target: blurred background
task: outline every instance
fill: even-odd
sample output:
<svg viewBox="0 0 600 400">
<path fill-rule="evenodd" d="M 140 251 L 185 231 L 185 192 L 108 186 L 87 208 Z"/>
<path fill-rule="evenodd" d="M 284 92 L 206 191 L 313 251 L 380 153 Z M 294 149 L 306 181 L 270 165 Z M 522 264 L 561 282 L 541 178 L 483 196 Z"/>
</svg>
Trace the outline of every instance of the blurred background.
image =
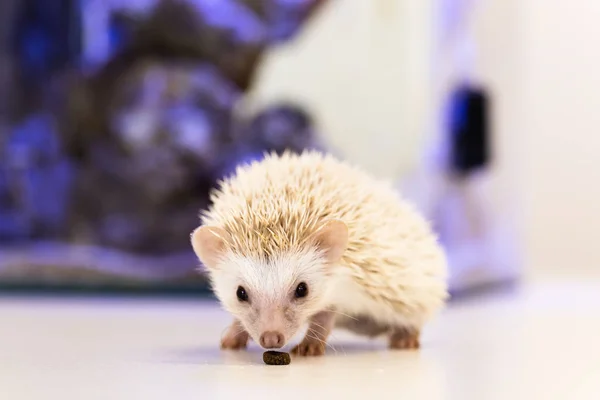
<svg viewBox="0 0 600 400">
<path fill-rule="evenodd" d="M 377 177 L 390 180 L 431 219 L 450 257 L 452 290 L 455 294 L 541 276 L 598 273 L 599 251 L 594 242 L 600 218 L 596 208 L 600 201 L 597 128 L 600 124 L 599 59 L 595 53 L 600 3 L 574 0 L 567 9 L 557 0 L 126 0 L 3 0 L 0 4 L 0 291 L 65 291 L 207 293 L 207 284 L 190 249 L 189 234 L 198 225 L 198 212 L 209 205 L 208 191 L 240 164 L 261 158 L 266 151 L 318 149 L 356 163 Z"/>
<path fill-rule="evenodd" d="M 600 73 L 600 1 L 589 0 L 0 0 L 0 399 L 165 399 L 267 398 L 275 388 L 292 400 L 316 393 L 350 399 L 397 394 L 406 399 L 600 399 L 600 347 L 594 345 L 600 335 L 600 248 L 595 242 L 600 231 Z M 293 361 L 289 368 L 263 368 L 259 346 L 251 342 L 249 352 L 220 352 L 219 341 L 232 318 L 210 299 L 210 290 L 189 245 L 189 234 L 199 224 L 198 212 L 210 204 L 209 191 L 238 165 L 262 158 L 265 151 L 303 152 L 306 148 L 331 153 L 360 166 L 377 178 L 390 180 L 432 223 L 449 257 L 453 303 L 425 329 L 420 352 L 390 352 L 384 340 L 372 341 L 335 331 L 325 359 Z"/>
</svg>

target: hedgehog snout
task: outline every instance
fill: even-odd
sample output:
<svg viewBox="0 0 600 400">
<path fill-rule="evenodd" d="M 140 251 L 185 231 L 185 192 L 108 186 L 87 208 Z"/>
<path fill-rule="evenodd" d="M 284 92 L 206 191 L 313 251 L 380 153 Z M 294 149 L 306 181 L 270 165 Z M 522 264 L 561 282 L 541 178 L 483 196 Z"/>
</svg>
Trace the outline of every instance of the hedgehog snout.
<svg viewBox="0 0 600 400">
<path fill-rule="evenodd" d="M 260 344 L 263 348 L 270 349 L 277 349 L 283 347 L 285 343 L 285 339 L 282 333 L 274 331 L 268 331 L 261 334 L 260 339 Z"/>
<path fill-rule="evenodd" d="M 258 317 L 252 324 L 250 333 L 255 338 L 256 342 L 266 349 L 271 349 L 280 348 L 284 346 L 290 338 L 294 336 L 297 330 L 296 325 L 296 317 L 289 312 L 286 312 L 286 308 L 282 307 L 266 307 L 258 309 Z"/>
</svg>

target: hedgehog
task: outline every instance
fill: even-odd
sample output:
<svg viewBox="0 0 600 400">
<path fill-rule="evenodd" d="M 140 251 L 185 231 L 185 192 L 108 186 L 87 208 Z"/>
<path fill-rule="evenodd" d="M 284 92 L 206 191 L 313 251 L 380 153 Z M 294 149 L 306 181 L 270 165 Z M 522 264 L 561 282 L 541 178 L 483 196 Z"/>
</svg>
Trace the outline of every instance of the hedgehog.
<svg viewBox="0 0 600 400">
<path fill-rule="evenodd" d="M 294 355 L 317 356 L 325 353 L 328 338 L 334 328 L 343 328 L 367 337 L 387 336 L 390 349 L 419 349 L 422 329 L 444 306 L 448 297 L 446 256 L 428 221 L 387 182 L 377 180 L 356 166 L 327 154 L 314 151 L 300 153 L 266 154 L 263 159 L 238 167 L 234 173 L 220 182 L 211 195 L 211 206 L 200 214 L 200 226 L 191 233 L 191 243 L 196 256 L 207 271 L 214 293 L 226 311 L 232 314 L 233 322 L 221 339 L 222 349 L 244 349 L 251 338 L 265 349 L 278 349 L 287 345 L 303 327 L 308 327 L 305 337 L 291 350 Z"/>
</svg>

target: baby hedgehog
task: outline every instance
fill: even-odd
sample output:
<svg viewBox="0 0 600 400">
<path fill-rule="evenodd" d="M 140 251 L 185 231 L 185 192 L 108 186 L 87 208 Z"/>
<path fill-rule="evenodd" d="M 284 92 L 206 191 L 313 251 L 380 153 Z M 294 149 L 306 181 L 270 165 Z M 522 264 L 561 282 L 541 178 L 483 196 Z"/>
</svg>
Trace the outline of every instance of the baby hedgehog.
<svg viewBox="0 0 600 400">
<path fill-rule="evenodd" d="M 208 270 L 215 294 L 235 319 L 223 338 L 221 346 L 226 349 L 244 349 L 250 337 L 266 349 L 280 349 L 308 322 L 308 330 L 303 340 L 292 350 L 294 354 L 312 356 L 324 354 L 327 339 L 334 327 L 341 327 L 369 337 L 388 335 L 390 347 L 396 349 L 418 348 L 421 328 L 444 305 L 447 295 L 445 256 L 427 222 L 387 184 L 375 180 L 360 170 L 330 156 L 311 151 L 300 154 L 267 155 L 264 160 L 237 168 L 234 176 L 226 179 L 212 195 L 213 205 L 202 216 L 202 225 L 192 233 L 191 240 L 195 253 Z"/>
</svg>

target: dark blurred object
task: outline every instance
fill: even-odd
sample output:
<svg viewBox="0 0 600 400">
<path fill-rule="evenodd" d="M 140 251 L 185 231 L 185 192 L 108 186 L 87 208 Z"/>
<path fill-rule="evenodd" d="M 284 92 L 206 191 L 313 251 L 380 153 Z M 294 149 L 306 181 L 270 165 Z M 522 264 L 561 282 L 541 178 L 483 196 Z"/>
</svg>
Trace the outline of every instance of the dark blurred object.
<svg viewBox="0 0 600 400">
<path fill-rule="evenodd" d="M 86 141 L 80 141 L 71 154 L 79 167 L 71 206 L 72 240 L 96 243 L 133 251 L 160 253 L 186 249 L 190 230 L 197 224 L 198 209 L 208 206 L 208 192 L 214 184 L 213 170 L 224 147 L 228 142 L 233 118 L 232 109 L 240 93 L 215 69 L 207 65 L 156 61 L 137 65 L 123 72 L 119 78 L 121 82 L 106 103 L 108 111 L 102 123 L 108 125 L 108 130 L 99 130 L 97 135 L 88 134 Z M 77 138 L 92 131 L 77 133 Z M 81 127 L 90 126 L 83 119 Z"/>
<path fill-rule="evenodd" d="M 5 135 L 4 130 L 14 109 L 14 79 L 15 59 L 13 52 L 11 41 L 13 31 L 16 18 L 15 17 L 19 0 L 4 0 L 0 2 L 0 88 L 3 88 L 0 92 L 0 142 Z"/>
<path fill-rule="evenodd" d="M 81 32 L 79 22 L 80 2 L 76 0 L 56 0 L 51 2 L 43 0 L 22 0 L 13 5 L 13 15 L 15 19 L 12 32 L 9 33 L 9 42 L 11 43 L 13 60 L 11 93 L 12 107 L 9 113 L 11 120 L 20 120 L 28 114 L 39 110 L 42 106 L 42 101 L 44 86 L 53 76 L 74 63 L 79 58 Z"/>
<path fill-rule="evenodd" d="M 481 88 L 465 85 L 457 88 L 453 94 L 451 102 L 450 134 L 451 140 L 451 169 L 459 175 L 466 175 L 472 172 L 486 167 L 490 161 L 489 146 L 489 129 L 490 125 L 489 116 L 489 100 L 485 91 Z"/>
<path fill-rule="evenodd" d="M 109 28 L 110 46 L 112 50 L 120 51 L 134 35 L 136 27 L 140 22 L 140 18 L 130 12 L 128 12 L 121 10 L 117 10 L 111 14 Z"/>
<path fill-rule="evenodd" d="M 272 105 L 246 122 L 241 124 L 234 136 L 230 148 L 224 151 L 215 175 L 216 179 L 229 175 L 235 171 L 236 166 L 242 163 L 248 163 L 263 157 L 265 151 L 281 154 L 286 150 L 298 153 L 309 149 L 322 150 L 312 119 L 306 111 L 297 105 L 286 103 Z"/>
<path fill-rule="evenodd" d="M 10 242 L 59 236 L 65 225 L 69 192 L 73 172 L 70 163 L 61 153 L 59 138 L 51 115 L 38 115 L 27 120 L 16 128 L 6 139 L 0 156 L 3 161 L 0 170 L 0 240 Z"/>
<path fill-rule="evenodd" d="M 252 120 L 245 132 L 245 139 L 258 148 L 269 149 L 280 154 L 287 150 L 299 152 L 305 149 L 312 148 L 315 144 L 315 137 L 312 119 L 305 111 L 294 105 L 290 104 L 275 105 L 259 114 Z"/>
<path fill-rule="evenodd" d="M 163 0 L 146 16 L 117 11 L 113 13 L 109 27 L 115 54 L 89 75 L 80 72 L 75 62 L 64 68 L 67 55 L 57 61 L 54 74 L 35 77 L 36 82 L 44 82 L 44 89 L 38 94 L 42 111 L 30 114 L 0 138 L 0 244 L 8 245 L 0 249 L 0 283 L 9 281 L 76 282 L 82 286 L 110 282 L 117 284 L 181 284 L 202 280 L 194 271 L 196 262 L 189 245 L 189 234 L 198 225 L 198 212 L 209 205 L 209 192 L 222 177 L 232 172 L 237 165 L 262 157 L 266 151 L 297 151 L 318 147 L 310 116 L 298 106 L 289 104 L 276 105 L 247 120 L 236 115 L 235 110 L 251 84 L 261 56 L 270 45 L 283 38 L 276 26 L 286 26 L 286 39 L 297 31 L 319 1 L 263 2 L 276 9 L 291 11 L 269 16 L 250 9 L 241 1 L 226 1 L 189 3 L 179 0 Z M 35 74 L 37 63 L 25 72 Z"/>
<path fill-rule="evenodd" d="M 246 40 L 231 33 L 210 27 L 194 7 L 180 1 L 166 1 L 159 4 L 149 17 L 139 25 L 131 41 L 101 69 L 84 83 L 68 125 L 67 150 L 76 163 L 78 171 L 71 204 L 71 229 L 68 239 L 82 243 L 94 243 L 131 251 L 160 254 L 188 249 L 188 235 L 197 223 L 196 212 L 208 205 L 208 191 L 225 172 L 220 170 L 225 162 L 232 164 L 231 155 L 241 160 L 249 153 L 289 149 L 299 151 L 310 145 L 311 134 L 307 133 L 308 117 L 290 107 L 277 109 L 258 118 L 251 129 L 241 129 L 248 134 L 233 138 L 235 121 L 234 108 L 243 93 L 249 86 L 265 42 Z"/>
<path fill-rule="evenodd" d="M 297 32 L 300 26 L 312 16 L 327 0 L 298 1 L 280 0 L 240 0 L 240 2 L 254 11 L 265 23 L 267 30 L 268 40 L 272 42 L 280 42 L 285 41 L 293 37 Z"/>
</svg>

